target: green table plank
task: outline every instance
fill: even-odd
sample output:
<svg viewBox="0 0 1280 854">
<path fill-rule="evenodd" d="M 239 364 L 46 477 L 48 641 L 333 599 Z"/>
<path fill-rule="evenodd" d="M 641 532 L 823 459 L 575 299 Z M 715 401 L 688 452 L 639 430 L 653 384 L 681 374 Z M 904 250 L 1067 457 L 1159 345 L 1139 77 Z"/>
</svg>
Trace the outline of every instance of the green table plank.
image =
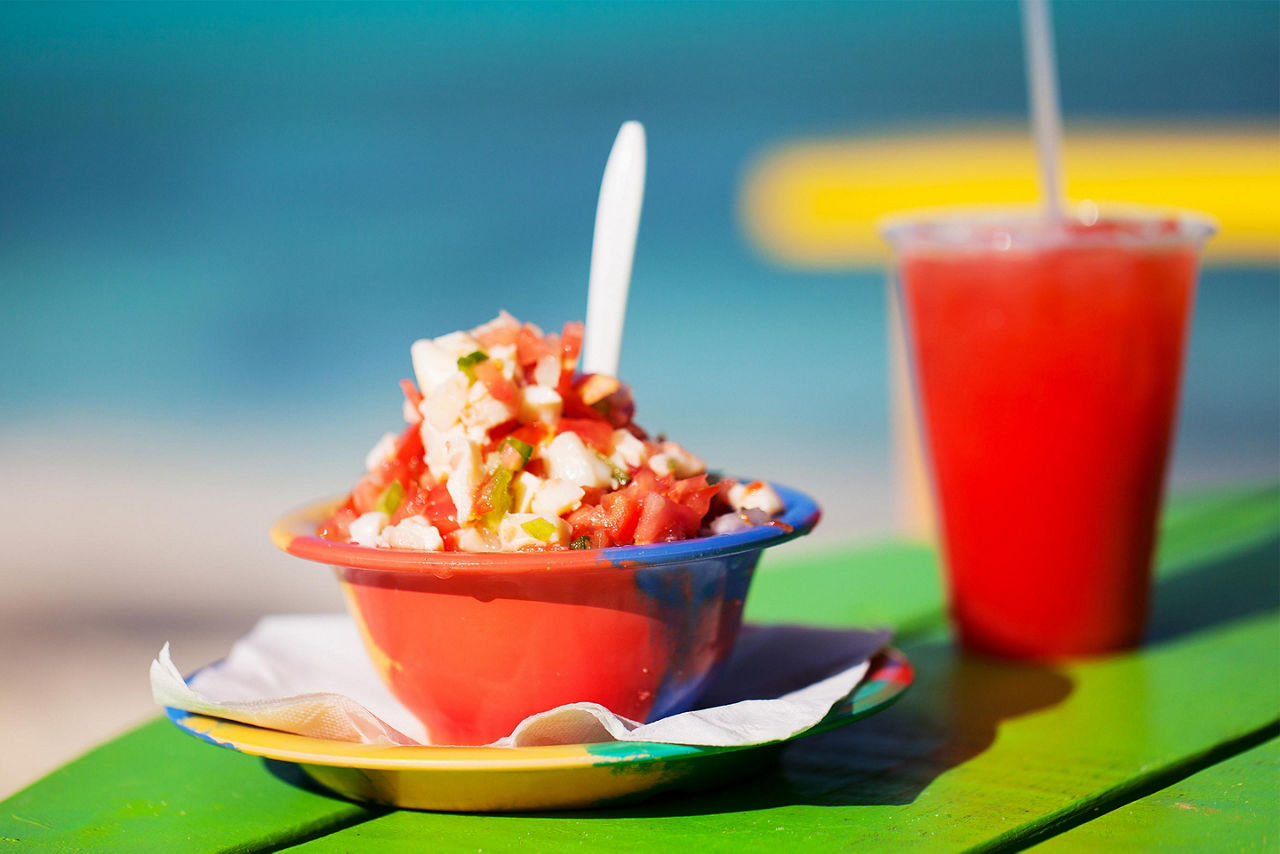
<svg viewBox="0 0 1280 854">
<path fill-rule="evenodd" d="M 386 812 L 364 808 L 284 781 L 259 760 L 214 747 L 182 734 L 166 720 L 155 720 L 93 750 L 0 804 L 0 850 L 173 852 L 180 851 L 256 851 L 328 831 Z M 297 779 L 291 768 L 278 767 L 277 773 Z"/>
<path fill-rule="evenodd" d="M 1280 531 L 1280 485 L 1273 484 L 1251 488 L 1177 497 L 1162 515 L 1159 537 L 1157 562 L 1161 567 L 1170 568 L 1213 558 L 1229 542 L 1235 549 L 1251 543 L 1257 545 L 1275 541 Z"/>
<path fill-rule="evenodd" d="M 937 627 L 942 611 L 942 593 L 934 549 L 919 544 L 880 543 L 864 546 L 855 551 L 845 549 L 811 553 L 793 559 L 784 549 L 763 559 L 748 597 L 744 618 L 755 623 L 796 623 L 834 628 L 854 626 L 889 626 L 900 634 Z"/>
<path fill-rule="evenodd" d="M 301 851 L 410 850 L 430 838 L 435 850 L 495 849 L 640 851 L 669 846 L 673 840 L 698 851 L 737 851 L 746 843 L 770 843 L 789 851 L 832 851 L 852 847 L 941 850 L 1020 844 L 1043 827 L 1092 809 L 1113 807 L 1219 746 L 1275 727 L 1280 690 L 1280 615 L 1273 614 L 1186 633 L 1138 654 L 1053 670 L 958 657 L 944 640 L 920 641 L 907 648 L 920 671 L 917 685 L 896 707 L 841 730 L 801 741 L 785 753 L 780 771 L 732 789 L 696 796 L 666 797 L 628 809 L 532 816 L 483 816 L 396 812 L 302 845 Z"/>
<path fill-rule="evenodd" d="M 975 738 L 930 706 L 951 695 L 938 686 L 972 677 L 971 664 L 951 658 L 944 642 L 927 639 L 941 624 L 940 592 L 932 553 L 918 546 L 883 545 L 855 552 L 770 556 L 747 605 L 750 619 L 837 625 L 880 623 L 899 627 L 921 671 L 920 682 L 900 708 L 848 731 L 816 737 L 788 751 L 782 773 L 765 776 L 745 788 L 717 795 L 656 802 L 651 809 L 570 819 L 403 815 L 396 821 L 460 821 L 482 834 L 529 821 L 541 843 L 574 836 L 579 821 L 594 834 L 613 820 L 636 828 L 635 836 L 608 834 L 612 839 L 642 847 L 653 838 L 638 829 L 657 830 L 676 822 L 684 833 L 701 822 L 709 839 L 763 835 L 775 809 L 784 811 L 791 833 L 817 844 L 844 837 L 838 832 L 865 820 L 862 810 L 828 809 L 848 798 L 851 779 L 876 791 L 874 805 L 908 807 L 920 800 L 921 774 L 956 774 L 956 745 Z M 90 753 L 5 801 L 0 812 L 0 840 L 32 850 L 91 850 L 105 846 L 144 850 L 254 850 L 301 840 L 377 815 L 339 800 L 318 796 L 277 779 L 260 761 L 203 745 L 159 720 Z M 1161 556 L 1166 578 L 1159 588 L 1154 655 L 1185 646 L 1194 637 L 1209 651 L 1243 619 L 1276 607 L 1275 538 L 1280 529 L 1280 494 L 1273 488 L 1176 503 L 1166 517 Z M 358 826 L 358 832 L 379 833 L 396 825 L 380 821 Z M 1214 591 L 1212 612 L 1201 619 L 1207 591 Z M 1147 678 L 1140 667 L 1126 678 L 1140 683 Z M 1224 598 L 1218 576 L 1232 582 Z M 463 833 L 453 840 L 473 847 Z"/>
<path fill-rule="evenodd" d="M 1280 849 L 1280 739 L 1273 740 L 1208 768 L 1155 793 L 1073 829 L 1038 846 L 1036 851 L 1128 851 L 1195 852 L 1219 850 L 1273 852 Z"/>
</svg>

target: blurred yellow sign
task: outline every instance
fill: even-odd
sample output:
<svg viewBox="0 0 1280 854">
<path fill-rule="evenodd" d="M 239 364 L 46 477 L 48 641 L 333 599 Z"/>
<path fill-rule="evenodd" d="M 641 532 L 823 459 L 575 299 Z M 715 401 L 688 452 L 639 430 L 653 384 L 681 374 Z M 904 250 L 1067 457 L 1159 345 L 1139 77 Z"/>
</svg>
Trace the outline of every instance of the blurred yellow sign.
<svg viewBox="0 0 1280 854">
<path fill-rule="evenodd" d="M 889 213 L 945 206 L 990 203 L 1034 203 L 1037 197 L 1035 156 L 1029 133 L 1022 125 L 790 143 L 770 151 L 756 161 L 746 177 L 740 208 L 745 227 L 761 248 L 783 262 L 803 268 L 842 268 L 878 264 L 887 259 L 887 248 L 877 233 L 877 222 Z M 1063 143 L 1068 198 L 1172 206 L 1205 212 L 1218 220 L 1220 232 L 1207 246 L 1206 263 L 1270 265 L 1280 264 L 1280 128 L 1260 125 L 1233 125 L 1196 128 L 1120 125 L 1073 128 Z"/>
</svg>

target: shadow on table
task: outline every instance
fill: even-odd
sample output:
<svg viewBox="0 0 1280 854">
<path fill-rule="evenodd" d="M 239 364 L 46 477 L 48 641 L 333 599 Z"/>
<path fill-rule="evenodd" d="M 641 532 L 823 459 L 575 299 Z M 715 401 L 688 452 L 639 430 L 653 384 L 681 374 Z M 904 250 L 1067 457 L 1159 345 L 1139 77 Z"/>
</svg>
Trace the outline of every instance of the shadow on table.
<svg viewBox="0 0 1280 854">
<path fill-rule="evenodd" d="M 908 646 L 906 651 L 916 669 L 916 682 L 897 705 L 847 727 L 800 739 L 782 752 L 780 763 L 760 775 L 730 788 L 693 794 L 687 792 L 662 795 L 632 807 L 543 814 L 549 817 L 637 818 L 760 810 L 792 804 L 831 805 L 909 804 L 937 776 L 986 750 L 993 743 L 999 722 L 1060 703 L 1071 691 L 1071 681 L 1052 669 L 978 659 L 957 654 L 943 641 Z"/>
<path fill-rule="evenodd" d="M 918 680 L 898 706 L 850 726 L 795 742 L 783 753 L 777 770 L 731 788 L 692 796 L 670 794 L 627 809 L 585 812 L 580 815 L 652 816 L 752 810 L 799 803 L 841 805 L 910 803 L 936 777 L 989 748 L 1000 722 L 1058 704 L 1070 694 L 1071 682 L 1063 673 L 1050 669 L 964 656 L 939 641 L 907 648 Z M 1280 608 L 1280 538 L 1270 538 L 1229 553 L 1216 555 L 1157 584 L 1147 644 L 1159 644 Z"/>
<path fill-rule="evenodd" d="M 1245 618 L 1270 612 L 1280 607 L 1280 538 L 1270 538 L 1226 555 L 1214 556 L 1199 566 L 1162 581 L 1156 587 L 1147 642 L 1154 644 L 1164 643 L 1182 636 Z"/>
</svg>

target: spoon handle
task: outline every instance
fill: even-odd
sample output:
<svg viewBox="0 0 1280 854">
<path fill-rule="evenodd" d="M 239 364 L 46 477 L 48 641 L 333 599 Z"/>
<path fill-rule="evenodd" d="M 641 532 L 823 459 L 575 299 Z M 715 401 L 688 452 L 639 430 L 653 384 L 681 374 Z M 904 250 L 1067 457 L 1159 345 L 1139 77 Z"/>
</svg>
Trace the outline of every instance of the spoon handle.
<svg viewBox="0 0 1280 854">
<path fill-rule="evenodd" d="M 646 165 L 645 131 L 639 122 L 627 121 L 620 129 L 605 167 L 597 209 L 592 251 L 582 364 L 583 372 L 617 376 L 628 293 L 643 197 Z"/>
</svg>

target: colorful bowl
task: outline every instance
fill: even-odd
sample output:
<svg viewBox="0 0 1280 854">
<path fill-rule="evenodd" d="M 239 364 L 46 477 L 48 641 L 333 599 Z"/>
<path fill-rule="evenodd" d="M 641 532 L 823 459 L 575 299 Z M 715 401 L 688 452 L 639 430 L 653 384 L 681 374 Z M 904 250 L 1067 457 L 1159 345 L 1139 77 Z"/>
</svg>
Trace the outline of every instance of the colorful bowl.
<svg viewBox="0 0 1280 854">
<path fill-rule="evenodd" d="M 377 671 L 396 697 L 426 725 L 433 745 L 482 745 L 508 735 L 524 717 L 567 703 L 594 702 L 632 720 L 649 721 L 689 709 L 714 676 L 736 640 L 746 594 L 762 550 L 808 533 L 820 518 L 818 505 L 802 493 L 775 486 L 787 509 L 775 522 L 734 533 L 657 545 L 510 554 L 410 551 L 364 547 L 327 540 L 313 534 L 317 525 L 334 508 L 331 501 L 286 515 L 271 529 L 274 542 L 289 554 L 333 566 Z"/>
</svg>

